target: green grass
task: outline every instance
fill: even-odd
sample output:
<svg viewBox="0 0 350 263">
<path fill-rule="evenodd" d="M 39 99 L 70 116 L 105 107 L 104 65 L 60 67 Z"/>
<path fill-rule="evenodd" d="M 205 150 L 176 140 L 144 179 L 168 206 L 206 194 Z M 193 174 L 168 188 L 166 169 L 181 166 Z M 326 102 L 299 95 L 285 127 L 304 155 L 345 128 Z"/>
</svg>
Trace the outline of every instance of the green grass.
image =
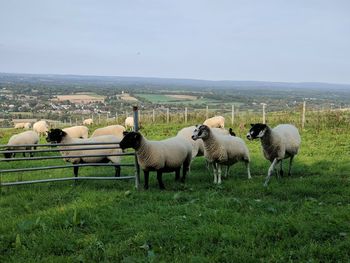
<svg viewBox="0 0 350 263">
<path fill-rule="evenodd" d="M 155 104 L 155 103 L 162 104 L 173 104 L 186 103 L 187 105 L 202 104 L 207 104 L 205 103 L 212 104 L 216 104 L 220 103 L 219 101 L 205 98 L 198 98 L 194 100 L 188 99 L 183 99 L 171 97 L 164 94 L 135 94 L 136 97 L 139 97 L 145 99 L 149 102 Z"/>
<path fill-rule="evenodd" d="M 149 191 L 135 191 L 133 181 L 113 182 L 81 182 L 75 185 L 69 182 L 1 188 L 0 205 L 0 262 L 348 262 L 350 255 L 350 180 L 349 133 L 347 128 L 313 130 L 309 129 L 302 133 L 302 146 L 300 154 L 296 157 L 291 178 L 272 178 L 267 189 L 262 186 L 269 164 L 262 156 L 259 141 L 247 142 L 251 155 L 253 180 L 248 180 L 243 164 L 236 164 L 230 172 L 230 176 L 219 186 L 214 185 L 204 166 L 204 158 L 198 158 L 192 163 L 191 172 L 185 184 L 174 182 L 174 174 L 164 174 L 165 191 L 159 191 L 154 174 L 151 174 Z M 181 125 L 160 125 L 145 126 L 142 132 L 149 138 L 159 139 L 174 135 Z M 100 175 L 113 175 L 113 169 L 109 167 L 104 169 L 82 168 L 81 175 L 91 176 Z M 71 169 L 40 174 L 41 177 L 71 176 Z M 5 142 L 12 130 L 3 131 L 1 142 Z M 22 179 L 40 177 L 32 174 L 22 174 Z M 18 175 L 6 176 L 2 180 L 16 180 Z M 1 167 L 16 165 L 8 163 L 0 163 Z M 242 138 L 247 132 L 236 130 Z M 37 165 L 33 162 L 26 162 L 28 166 Z M 51 161 L 56 164 L 62 161 Z"/>
</svg>

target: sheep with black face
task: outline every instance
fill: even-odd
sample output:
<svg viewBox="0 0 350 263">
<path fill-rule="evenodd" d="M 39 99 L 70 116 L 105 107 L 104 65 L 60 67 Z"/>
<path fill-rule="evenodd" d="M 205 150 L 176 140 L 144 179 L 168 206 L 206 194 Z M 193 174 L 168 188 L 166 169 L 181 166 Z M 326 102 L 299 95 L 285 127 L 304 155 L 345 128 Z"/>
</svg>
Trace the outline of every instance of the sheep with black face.
<svg viewBox="0 0 350 263">
<path fill-rule="evenodd" d="M 212 129 L 205 125 L 197 126 L 193 133 L 192 138 L 194 140 L 202 139 L 204 144 L 204 155 L 208 162 L 212 166 L 213 170 L 214 178 L 214 183 L 221 184 L 221 172 L 222 166 L 226 166 L 226 177 L 230 167 L 237 162 L 241 161 L 245 163 L 247 168 L 248 178 L 249 180 L 251 178 L 250 171 L 249 163 L 250 163 L 249 151 L 243 140 L 241 138 L 229 135 L 222 135 L 215 132 L 214 133 Z"/>
<path fill-rule="evenodd" d="M 152 171 L 157 171 L 157 178 L 160 189 L 165 189 L 162 179 L 162 173 L 167 172 L 175 172 L 175 180 L 180 180 L 180 171 L 182 166 L 183 172 L 181 180 L 183 182 L 185 181 L 186 173 L 188 172 L 192 157 L 192 146 L 188 141 L 178 136 L 160 141 L 152 141 L 148 140 L 138 132 L 124 132 L 124 137 L 120 144 L 121 149 L 131 148 L 135 149 L 138 161 L 139 164 L 144 173 L 144 188 L 148 190 L 149 172 Z"/>
<path fill-rule="evenodd" d="M 265 124 L 259 123 L 251 124 L 251 128 L 247 134 L 247 138 L 250 140 L 260 138 L 262 146 L 264 157 L 271 162 L 266 179 L 264 184 L 266 187 L 276 166 L 280 163 L 280 175 L 283 175 L 282 160 L 285 159 L 290 158 L 288 173 L 289 177 L 291 174 L 291 169 L 292 163 L 294 156 L 298 153 L 300 146 L 301 142 L 301 138 L 297 128 L 290 124 L 281 124 L 272 129 Z"/>
<path fill-rule="evenodd" d="M 84 148 L 99 148 L 104 145 L 80 145 L 78 146 L 60 146 L 60 149 L 79 149 L 81 150 L 69 151 L 61 151 L 61 155 L 65 157 L 64 160 L 73 164 L 86 163 L 101 163 L 112 162 L 115 166 L 115 176 L 120 176 L 120 168 L 121 156 L 115 156 L 115 154 L 119 154 L 123 152 L 119 148 L 107 149 L 101 149 L 85 150 Z M 121 140 L 112 135 L 107 135 L 84 139 L 70 137 L 66 132 L 60 129 L 51 129 L 48 133 L 48 135 L 46 139 L 48 142 L 62 144 L 75 144 L 109 142 L 115 143 L 117 145 Z M 79 167 L 74 167 L 74 175 L 78 176 Z M 102 155 L 95 157 L 88 157 L 85 155 Z M 69 156 L 74 156 L 81 156 L 79 157 L 74 157 L 70 158 Z M 112 144 L 105 147 L 111 148 Z"/>
</svg>

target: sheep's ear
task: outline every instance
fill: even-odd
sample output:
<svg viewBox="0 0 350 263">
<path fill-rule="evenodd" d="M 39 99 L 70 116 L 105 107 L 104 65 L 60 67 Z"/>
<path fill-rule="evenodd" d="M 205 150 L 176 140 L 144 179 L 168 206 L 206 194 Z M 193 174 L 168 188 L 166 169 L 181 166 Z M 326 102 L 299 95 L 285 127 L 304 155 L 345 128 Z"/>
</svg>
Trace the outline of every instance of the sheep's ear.
<svg viewBox="0 0 350 263">
<path fill-rule="evenodd" d="M 252 128 L 255 124 L 250 124 Z"/>
<path fill-rule="evenodd" d="M 129 132 L 128 131 L 124 131 L 123 134 L 125 137 Z"/>
</svg>

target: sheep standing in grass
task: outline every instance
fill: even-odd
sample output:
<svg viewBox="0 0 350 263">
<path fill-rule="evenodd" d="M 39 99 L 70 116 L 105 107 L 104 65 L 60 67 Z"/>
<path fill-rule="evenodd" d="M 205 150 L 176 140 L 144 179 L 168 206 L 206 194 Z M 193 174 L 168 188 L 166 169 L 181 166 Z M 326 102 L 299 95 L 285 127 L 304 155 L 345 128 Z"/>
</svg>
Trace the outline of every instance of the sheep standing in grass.
<svg viewBox="0 0 350 263">
<path fill-rule="evenodd" d="M 210 128 L 224 128 L 225 120 L 226 119 L 222 116 L 215 116 L 211 118 L 210 118 L 206 120 L 205 120 L 203 124 L 209 127 Z"/>
<path fill-rule="evenodd" d="M 194 158 L 198 156 L 203 156 L 204 154 L 204 145 L 202 140 L 193 140 L 192 137 L 193 133 L 196 128 L 196 126 L 190 126 L 182 129 L 176 134 L 186 139 L 191 143 L 192 147 L 192 158 Z M 228 131 L 227 130 L 220 128 L 212 128 L 212 131 L 219 134 L 225 135 L 229 135 L 236 136 L 231 127 Z"/>
<path fill-rule="evenodd" d="M 225 135 L 221 135 L 214 132 L 208 126 L 204 125 L 199 125 L 193 133 L 192 138 L 194 140 L 202 139 L 204 144 L 205 152 L 204 150 L 204 155 L 207 160 L 211 165 L 213 169 L 214 179 L 214 183 L 221 184 L 221 170 L 223 165 L 227 166 L 226 167 L 226 176 L 231 165 L 235 164 L 237 162 L 241 161 L 245 163 L 247 168 L 248 178 L 249 180 L 251 178 L 249 164 L 250 162 L 249 151 L 242 139 L 234 136 Z"/>
<path fill-rule="evenodd" d="M 48 127 L 49 127 L 47 122 L 45 120 L 41 120 L 39 121 L 34 123 L 33 126 L 33 130 L 40 135 L 45 135 L 48 131 Z"/>
<path fill-rule="evenodd" d="M 186 140 L 178 136 L 160 141 L 149 141 L 138 132 L 124 132 L 124 137 L 120 144 L 121 149 L 131 148 L 135 149 L 139 164 L 144 173 L 144 188 L 148 190 L 149 172 L 152 171 L 157 171 L 157 178 L 160 190 L 165 188 L 162 179 L 162 172 L 171 172 L 175 171 L 175 179 L 180 180 L 180 174 L 181 166 L 183 169 L 183 174 L 181 181 L 185 182 L 186 173 L 188 172 L 192 157 L 192 148 L 190 143 Z"/>
<path fill-rule="evenodd" d="M 39 137 L 37 133 L 33 131 L 26 131 L 21 133 L 11 136 L 7 144 L 7 149 L 8 151 L 15 150 L 27 150 L 36 149 L 36 147 L 29 146 L 21 147 L 16 147 L 16 145 L 25 145 L 38 144 L 39 140 Z M 16 153 L 5 153 L 5 158 L 8 158 L 15 157 Z M 30 153 L 31 158 L 33 155 L 33 153 Z M 23 153 L 23 156 L 25 156 L 25 153 Z"/>
<path fill-rule="evenodd" d="M 132 117 L 127 117 L 125 120 L 125 128 L 128 129 L 130 128 L 132 130 L 134 126 L 134 118 Z"/>
<path fill-rule="evenodd" d="M 75 138 L 79 138 L 84 139 L 88 138 L 88 134 L 89 130 L 86 126 L 72 126 L 74 127 L 64 128 L 63 131 L 65 131 L 70 137 Z"/>
<path fill-rule="evenodd" d="M 92 125 L 93 123 L 93 119 L 90 118 L 88 119 L 83 120 L 83 125 Z"/>
<path fill-rule="evenodd" d="M 30 122 L 26 122 L 25 124 L 24 122 L 24 128 L 26 129 L 30 129 L 32 125 L 31 124 Z"/>
<path fill-rule="evenodd" d="M 264 157 L 272 163 L 268 171 L 268 174 L 264 184 L 266 187 L 276 166 L 280 163 L 280 175 L 283 175 L 282 162 L 283 159 L 290 158 L 288 173 L 289 177 L 291 174 L 291 167 L 294 156 L 298 153 L 300 146 L 301 142 L 301 138 L 297 128 L 295 126 L 288 124 L 283 124 L 279 125 L 272 129 L 265 124 L 258 123 L 256 124 L 251 124 L 251 128 L 247 135 L 248 140 L 252 140 L 260 137 L 263 150 Z"/>
<path fill-rule="evenodd" d="M 119 125 L 112 125 L 105 127 L 96 129 L 93 133 L 91 137 L 95 137 L 105 135 L 113 135 L 122 140 L 123 136 L 123 132 L 126 130 L 123 126 Z"/>
<path fill-rule="evenodd" d="M 111 155 L 120 154 L 122 150 L 118 148 L 108 149 L 84 150 L 84 148 L 98 148 L 104 145 L 79 145 L 77 146 L 60 146 L 60 149 L 82 149 L 75 151 L 61 151 L 61 155 L 65 157 L 64 160 L 73 164 L 86 163 L 103 163 L 111 161 L 115 166 L 115 176 L 120 177 L 120 166 L 121 156 L 109 156 Z M 46 139 L 49 142 L 55 143 L 70 144 L 74 144 L 112 142 L 118 144 L 120 140 L 116 137 L 112 135 L 108 135 L 85 139 L 75 138 L 70 137 L 67 133 L 60 129 L 51 129 Z M 78 171 L 79 167 L 74 167 L 74 175 L 78 177 Z M 86 155 L 102 155 L 97 157 L 86 157 Z M 79 157 L 75 157 L 69 158 L 69 156 L 81 156 Z M 106 147 L 110 148 L 113 145 L 107 145 Z"/>
</svg>

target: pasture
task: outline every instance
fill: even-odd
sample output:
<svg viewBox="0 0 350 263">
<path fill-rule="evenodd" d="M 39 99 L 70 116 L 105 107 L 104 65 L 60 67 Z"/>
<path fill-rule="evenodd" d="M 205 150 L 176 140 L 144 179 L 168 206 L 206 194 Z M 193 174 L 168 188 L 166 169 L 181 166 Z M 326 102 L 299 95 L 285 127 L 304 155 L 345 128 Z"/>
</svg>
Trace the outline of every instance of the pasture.
<svg viewBox="0 0 350 263">
<path fill-rule="evenodd" d="M 262 186 L 269 164 L 262 156 L 259 140 L 252 142 L 245 140 L 250 151 L 252 180 L 248 180 L 244 166 L 241 162 L 231 168 L 229 177 L 219 186 L 212 184 L 213 179 L 205 168 L 203 156 L 194 160 L 185 184 L 174 182 L 174 174 L 163 174 L 166 191 L 159 191 L 155 173 L 150 174 L 150 190 L 135 190 L 133 181 L 99 182 L 86 181 L 75 184 L 68 182 L 10 187 L 2 187 L 0 195 L 0 262 L 285 262 L 348 262 L 350 255 L 350 165 L 349 144 L 350 140 L 349 121 L 347 117 L 340 124 L 326 123 L 317 126 L 318 120 L 314 120 L 314 125 L 301 132 L 302 148 L 294 163 L 292 177 L 272 178 L 268 187 Z M 184 125 L 174 124 L 144 125 L 141 131 L 148 139 L 160 139 L 172 136 Z M 65 169 L 43 173 L 26 173 L 14 175 L 3 175 L 2 180 L 54 177 L 72 175 L 72 170 Z M 113 175 L 113 167 L 102 168 L 82 168 L 80 174 L 86 176 Z M 1 143 L 5 143 L 14 129 L 1 131 Z M 234 126 L 237 135 L 244 138 L 247 131 Z M 3 168 L 15 167 L 17 163 L 0 163 Z M 43 161 L 42 165 L 64 163 L 57 161 Z M 26 166 L 36 166 L 38 162 L 27 162 Z M 276 124 L 281 119 L 271 119 L 271 123 Z M 123 175 L 133 170 L 122 170 Z M 333 120 L 324 117 L 323 121 Z"/>
</svg>

